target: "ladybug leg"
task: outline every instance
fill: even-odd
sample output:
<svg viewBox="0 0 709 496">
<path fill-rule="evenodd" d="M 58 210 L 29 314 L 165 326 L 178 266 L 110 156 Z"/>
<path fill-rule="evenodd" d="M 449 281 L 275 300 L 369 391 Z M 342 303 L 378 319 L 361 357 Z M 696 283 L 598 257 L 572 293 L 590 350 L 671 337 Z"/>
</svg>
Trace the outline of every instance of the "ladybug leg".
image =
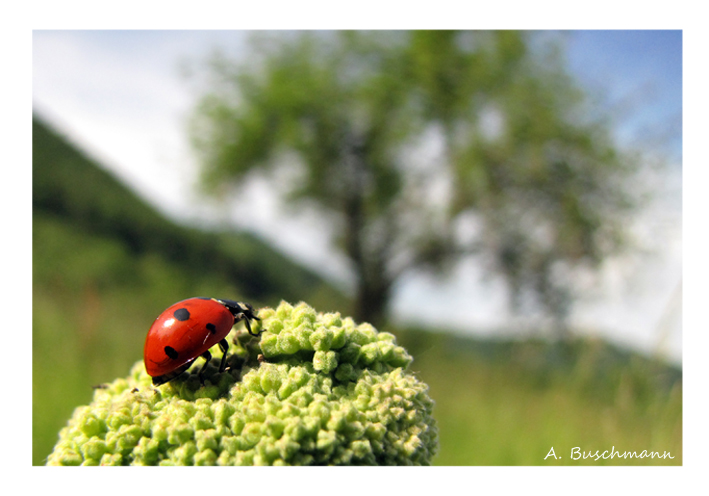
<svg viewBox="0 0 709 496">
<path fill-rule="evenodd" d="M 224 372 L 226 364 L 227 352 L 229 345 L 226 339 L 222 339 L 219 343 L 219 346 L 223 353 L 223 355 L 220 366 L 219 371 L 220 373 Z"/>
<path fill-rule="evenodd" d="M 239 319 L 239 320 L 244 319 L 245 324 L 250 335 L 255 336 L 259 336 L 259 334 L 265 331 L 262 330 L 256 333 L 253 332 L 250 325 L 250 319 L 243 313 L 237 315 Z M 257 320 L 261 320 L 254 316 L 253 318 Z"/>
<path fill-rule="evenodd" d="M 198 375 L 200 382 L 201 385 L 204 386 L 204 379 L 203 375 L 212 357 L 211 353 L 209 351 L 205 351 L 201 356 L 205 358 L 205 362 L 200 371 Z"/>
</svg>

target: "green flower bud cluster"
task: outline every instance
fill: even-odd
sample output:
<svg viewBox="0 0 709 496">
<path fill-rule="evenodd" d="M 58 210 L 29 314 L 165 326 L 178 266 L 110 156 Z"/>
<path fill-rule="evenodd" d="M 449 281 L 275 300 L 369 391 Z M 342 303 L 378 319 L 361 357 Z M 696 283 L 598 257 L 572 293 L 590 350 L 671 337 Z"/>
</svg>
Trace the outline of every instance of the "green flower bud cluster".
<svg viewBox="0 0 709 496">
<path fill-rule="evenodd" d="M 438 436 L 427 386 L 406 370 L 412 359 L 391 334 L 378 332 L 369 324 L 355 325 L 352 319 L 335 314 L 320 314 L 302 302 L 294 307 L 284 301 L 275 309 L 262 309 L 254 329 L 266 329 L 259 339 L 241 334 L 230 348 L 227 372 L 219 373 L 220 352 L 213 350 L 214 358 L 205 372 L 205 386 L 201 386 L 197 376 L 200 364 L 163 386 L 153 387 L 141 361 L 135 364 L 128 378 L 119 379 L 96 390 L 92 404 L 77 408 L 48 459 L 48 465 L 428 465 L 438 448 Z"/>
</svg>

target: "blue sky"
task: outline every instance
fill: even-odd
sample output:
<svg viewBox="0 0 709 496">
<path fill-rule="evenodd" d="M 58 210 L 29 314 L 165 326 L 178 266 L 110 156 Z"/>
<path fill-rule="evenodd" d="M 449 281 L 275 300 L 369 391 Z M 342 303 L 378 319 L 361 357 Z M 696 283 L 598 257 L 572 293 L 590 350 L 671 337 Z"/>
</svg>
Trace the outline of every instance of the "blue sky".
<svg viewBox="0 0 709 496">
<path fill-rule="evenodd" d="M 682 100 L 682 32 L 678 30 L 668 31 L 615 31 L 575 31 L 568 44 L 568 56 L 570 69 L 589 87 L 600 87 L 607 91 L 611 100 L 617 102 L 639 95 L 639 100 L 628 124 L 629 132 L 637 133 L 648 128 L 664 135 L 668 141 L 663 147 L 676 161 L 681 161 L 682 146 L 681 135 Z"/>
<path fill-rule="evenodd" d="M 35 109 L 166 214 L 188 222 L 234 222 L 267 235 L 278 225 L 279 239 L 272 239 L 282 250 L 339 280 L 348 281 L 347 263 L 328 247 L 328 233 L 321 231 L 317 216 L 293 217 L 258 185 L 238 203 L 219 215 L 214 205 L 196 196 L 192 189 L 196 168 L 187 139 L 185 119 L 194 103 L 194 89 L 179 71 L 184 62 L 203 60 L 214 47 L 221 46 L 234 55 L 244 54 L 243 31 L 35 31 L 33 35 L 33 100 Z M 669 157 L 669 167 L 660 184 L 659 203 L 638 222 L 639 236 L 648 241 L 652 253 L 610 261 L 606 275 L 589 301 L 581 303 L 574 317 L 578 326 L 652 353 L 659 349 L 677 361 L 681 355 L 681 295 L 682 245 L 681 211 L 682 139 L 682 34 L 678 31 L 568 31 L 568 66 L 593 93 L 604 93 L 603 106 L 618 115 L 620 139 L 647 144 Z M 419 310 L 423 301 L 445 307 L 450 320 L 441 324 L 458 329 L 476 328 L 492 330 L 508 323 L 503 294 L 495 282 L 485 285 L 469 275 L 477 270 L 469 261 L 449 280 L 440 282 L 415 274 L 399 283 L 392 308 L 401 321 L 426 320 Z"/>
</svg>

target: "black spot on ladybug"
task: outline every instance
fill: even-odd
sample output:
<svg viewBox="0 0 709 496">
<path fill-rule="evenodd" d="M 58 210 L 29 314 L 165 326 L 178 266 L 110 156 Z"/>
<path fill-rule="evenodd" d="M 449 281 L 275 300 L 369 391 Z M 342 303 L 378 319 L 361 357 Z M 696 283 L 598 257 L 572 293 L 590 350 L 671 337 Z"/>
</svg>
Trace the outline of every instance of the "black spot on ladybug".
<svg viewBox="0 0 709 496">
<path fill-rule="evenodd" d="M 185 308 L 180 308 L 176 310 L 175 310 L 173 314 L 175 318 L 179 321 L 186 321 L 190 318 L 190 314 L 188 310 Z"/>
<path fill-rule="evenodd" d="M 207 323 L 206 326 L 206 328 L 213 334 L 215 334 L 217 330 L 216 326 L 215 325 L 211 323 Z"/>
<path fill-rule="evenodd" d="M 171 359 L 177 359 L 178 355 L 177 351 L 173 348 L 167 345 L 164 349 L 166 355 Z"/>
</svg>

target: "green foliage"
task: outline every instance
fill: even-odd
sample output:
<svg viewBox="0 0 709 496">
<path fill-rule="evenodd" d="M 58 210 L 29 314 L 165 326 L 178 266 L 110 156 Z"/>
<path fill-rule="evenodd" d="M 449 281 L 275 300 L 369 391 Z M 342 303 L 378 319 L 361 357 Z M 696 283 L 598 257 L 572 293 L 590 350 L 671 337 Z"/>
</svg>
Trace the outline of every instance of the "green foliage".
<svg viewBox="0 0 709 496">
<path fill-rule="evenodd" d="M 592 268 L 622 246 L 624 220 L 634 205 L 637 162 L 614 147 L 608 122 L 593 118 L 578 86 L 564 70 L 559 48 L 527 32 L 416 31 L 311 33 L 257 42 L 247 64 L 235 67 L 222 57 L 211 61 L 209 88 L 195 109 L 191 136 L 204 164 L 203 179 L 210 193 L 247 183 L 251 174 L 269 175 L 292 201 L 306 200 L 322 207 L 333 221 L 339 247 L 350 260 L 357 280 L 355 317 L 378 324 L 383 321 L 393 282 L 409 269 L 440 269 L 471 253 L 487 256 L 486 270 L 505 278 L 517 307 L 526 302 L 551 314 L 562 324 L 575 296 L 572 277 L 574 270 Z M 415 159 L 423 142 L 441 146 L 441 155 L 425 161 Z M 457 235 L 462 228 L 475 233 L 470 239 Z"/>
<path fill-rule="evenodd" d="M 117 380 L 96 392 L 92 404 L 77 409 L 48 460 L 48 465 L 428 465 L 437 450 L 437 431 L 426 386 L 405 370 L 412 360 L 391 334 L 379 333 L 369 324 L 355 325 L 351 319 L 336 314 L 319 314 L 303 302 L 295 307 L 283 302 L 275 309 L 262 309 L 259 314 L 262 321 L 255 326 L 265 328 L 260 345 L 248 335 L 239 338 L 249 340 L 229 358 L 230 369 L 221 375 L 211 363 L 202 388 L 195 374 L 182 375 L 163 387 L 153 389 L 141 361 L 135 365 L 129 378 Z M 262 350 L 267 360 L 257 358 Z"/>
</svg>

